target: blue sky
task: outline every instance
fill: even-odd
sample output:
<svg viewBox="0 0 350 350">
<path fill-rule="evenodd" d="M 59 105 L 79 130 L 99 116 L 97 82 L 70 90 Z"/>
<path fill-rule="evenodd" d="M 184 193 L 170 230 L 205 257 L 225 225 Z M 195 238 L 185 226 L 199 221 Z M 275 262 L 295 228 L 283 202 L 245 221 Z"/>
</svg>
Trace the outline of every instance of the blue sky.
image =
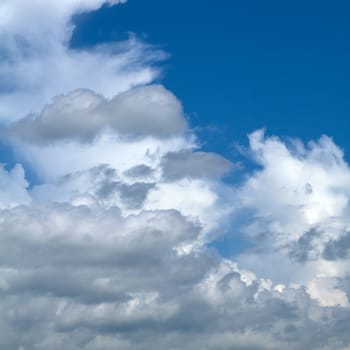
<svg viewBox="0 0 350 350">
<path fill-rule="evenodd" d="M 348 17 L 350 6 L 347 1 L 258 1 L 237 1 L 219 0 L 214 3 L 208 0 L 172 1 L 153 0 L 147 1 L 135 0 L 111 9 L 106 6 L 97 12 L 80 16 L 76 20 L 77 26 L 72 42 L 74 47 L 84 46 L 126 37 L 128 32 L 133 32 L 150 43 L 164 49 L 171 56 L 163 63 L 164 73 L 161 81 L 182 100 L 193 126 L 212 126 L 217 130 L 203 133 L 203 142 L 208 142 L 208 147 L 230 156 L 232 140 L 245 142 L 246 134 L 264 126 L 268 133 L 300 138 L 304 140 L 315 139 L 324 134 L 331 136 L 345 150 L 350 148 L 348 133 L 350 108 L 349 97 L 350 24 Z"/>
<path fill-rule="evenodd" d="M 350 350 L 350 240 L 349 89 L 349 2 L 312 1 L 76 0 L 0 0 L 0 348 L 8 350 L 198 350 Z"/>
</svg>

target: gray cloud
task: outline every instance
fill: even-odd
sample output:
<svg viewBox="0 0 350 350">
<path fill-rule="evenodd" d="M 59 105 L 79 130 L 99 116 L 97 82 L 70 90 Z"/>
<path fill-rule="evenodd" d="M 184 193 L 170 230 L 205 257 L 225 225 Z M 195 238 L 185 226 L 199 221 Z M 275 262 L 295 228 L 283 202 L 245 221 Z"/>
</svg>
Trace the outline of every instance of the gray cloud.
<svg viewBox="0 0 350 350">
<path fill-rule="evenodd" d="M 154 173 L 154 169 L 146 165 L 142 164 L 135 166 L 125 171 L 125 175 L 134 179 L 139 179 L 146 180 L 152 177 L 153 173 Z"/>
<path fill-rule="evenodd" d="M 181 151 L 179 152 L 172 152 L 164 156 L 162 163 L 163 176 L 165 180 L 175 180 L 183 178 L 219 178 L 232 171 L 234 165 L 228 160 L 217 154 L 206 152 L 201 152 Z"/>
<path fill-rule="evenodd" d="M 299 262 L 304 263 L 310 259 L 316 258 L 311 256 L 314 252 L 314 240 L 320 237 L 322 235 L 321 231 L 314 228 L 304 233 L 296 242 L 293 242 L 288 248 L 290 251 L 289 255 L 293 259 L 297 260 Z"/>
<path fill-rule="evenodd" d="M 121 198 L 127 206 L 128 208 L 133 209 L 140 209 L 145 201 L 150 190 L 156 187 L 155 186 L 154 184 L 146 183 L 134 183 L 134 184 L 127 186 L 125 186 L 125 185 L 121 187 Z"/>
<path fill-rule="evenodd" d="M 179 256 L 174 249 L 180 243 L 194 238 L 200 233 L 200 228 L 187 220 L 175 211 L 156 211 L 123 218 L 117 209 L 108 210 L 52 204 L 33 208 L 20 207 L 0 212 L 0 254 L 2 261 L 0 272 L 1 289 L 0 320 L 1 327 L 0 344 L 10 350 L 16 350 L 22 346 L 26 349 L 61 349 L 63 345 L 68 349 L 101 350 L 117 348 L 136 350 L 174 348 L 191 349 L 281 349 L 302 350 L 306 348 L 327 350 L 344 348 L 350 339 L 345 329 L 350 325 L 349 309 L 320 307 L 302 288 L 287 288 L 282 292 L 266 289 L 261 281 L 244 282 L 244 273 L 209 250 Z"/>
<path fill-rule="evenodd" d="M 350 255 L 350 231 L 346 231 L 339 239 L 328 242 L 325 246 L 323 254 L 324 258 L 328 260 L 347 259 Z"/>
<path fill-rule="evenodd" d="M 32 189 L 31 194 L 37 201 L 42 202 L 49 200 L 64 202 L 69 202 L 77 198 L 90 198 L 90 200 L 95 201 L 105 206 L 113 206 L 117 203 L 127 209 L 142 209 L 144 203 L 150 191 L 155 188 L 156 184 L 152 182 L 125 182 L 118 174 L 116 170 L 107 165 L 100 165 L 85 171 L 82 171 L 67 175 L 61 178 L 54 184 L 49 185 L 45 184 L 36 186 Z"/>
<path fill-rule="evenodd" d="M 51 105 L 46 106 L 40 115 L 27 117 L 12 125 L 8 131 L 9 135 L 23 141 L 36 144 L 49 143 L 61 140 L 78 140 L 82 142 L 90 142 L 103 131 L 111 130 L 122 137 L 151 137 L 166 138 L 181 134 L 185 131 L 187 123 L 184 117 L 181 104 L 174 95 L 158 84 L 150 86 L 141 87 L 116 96 L 109 101 L 89 90 L 77 90 L 69 94 L 56 97 Z"/>
</svg>

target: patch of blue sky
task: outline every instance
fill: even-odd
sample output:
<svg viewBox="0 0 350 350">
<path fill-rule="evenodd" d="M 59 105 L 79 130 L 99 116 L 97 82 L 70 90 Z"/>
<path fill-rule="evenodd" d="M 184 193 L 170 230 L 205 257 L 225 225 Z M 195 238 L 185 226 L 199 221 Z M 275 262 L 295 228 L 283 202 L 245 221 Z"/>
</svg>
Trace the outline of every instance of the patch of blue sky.
<svg viewBox="0 0 350 350">
<path fill-rule="evenodd" d="M 218 239 L 214 240 L 208 244 L 208 248 L 213 248 L 217 251 L 223 256 L 227 258 L 231 259 L 236 257 L 244 251 L 256 248 L 256 243 L 253 239 L 249 239 L 249 238 L 243 230 L 250 223 L 252 218 L 254 215 L 254 210 L 243 209 L 245 210 L 238 210 L 227 225 L 230 229 L 226 230 L 223 234 L 221 232 Z"/>
<path fill-rule="evenodd" d="M 171 56 L 163 65 L 164 70 L 163 83 L 181 99 L 193 127 L 199 128 L 199 134 L 205 149 L 218 152 L 230 158 L 235 151 L 232 147 L 233 141 L 246 143 L 246 134 L 258 128 L 266 127 L 268 134 L 276 134 L 282 137 L 297 137 L 303 140 L 316 139 L 323 134 L 333 137 L 336 143 L 346 150 L 350 148 L 348 133 L 350 109 L 350 65 L 350 47 L 349 43 L 350 25 L 348 18 L 350 3 L 346 1 L 298 1 L 256 0 L 238 1 L 180 0 L 176 1 L 150 0 L 129 0 L 126 4 L 111 9 L 106 7 L 93 13 L 76 18 L 77 27 L 72 42 L 73 48 L 126 38 L 131 31 L 148 42 L 166 50 Z"/>
</svg>

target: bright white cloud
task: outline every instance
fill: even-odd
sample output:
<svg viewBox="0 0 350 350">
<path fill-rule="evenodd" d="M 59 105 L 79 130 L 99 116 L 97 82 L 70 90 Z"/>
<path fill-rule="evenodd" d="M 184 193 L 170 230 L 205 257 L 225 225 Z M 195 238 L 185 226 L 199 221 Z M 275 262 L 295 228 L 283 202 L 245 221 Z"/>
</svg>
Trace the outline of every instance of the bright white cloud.
<svg viewBox="0 0 350 350">
<path fill-rule="evenodd" d="M 276 137 L 265 137 L 261 130 L 250 135 L 250 148 L 252 155 L 262 168 L 250 177 L 239 190 L 237 195 L 241 206 L 253 211 L 250 223 L 242 229 L 253 239 L 266 247 L 261 254 L 247 254 L 240 258 L 242 263 L 279 282 L 290 283 L 292 275 L 293 282 L 306 285 L 311 295 L 324 304 L 337 305 L 335 304 L 349 305 L 346 294 L 337 288 L 337 279 L 349 273 L 349 269 L 343 267 L 349 262 L 343 263 L 331 261 L 325 256 L 325 252 L 331 243 L 348 234 L 350 221 L 349 210 L 350 182 L 350 168 L 344 160 L 342 151 L 326 136 L 321 137 L 319 141 L 309 143 L 306 147 L 298 141 L 291 141 L 289 146 Z M 283 266 L 277 269 L 272 267 L 279 263 Z M 261 259 L 265 262 L 262 266 Z"/>
<path fill-rule="evenodd" d="M 72 21 L 73 15 L 97 9 L 104 4 L 117 4 L 125 1 L 111 1 L 99 0 L 85 1 L 71 0 L 50 2 L 39 0 L 32 1 L 20 0 L 4 0 L 0 5 L 0 121 L 7 122 L 16 120 L 30 113 L 38 113 L 44 104 L 49 103 L 53 96 L 68 92 L 80 88 L 91 89 L 110 97 L 120 92 L 127 91 L 130 87 L 151 82 L 158 73 L 149 66 L 148 62 L 162 58 L 163 54 L 149 49 L 146 45 L 131 37 L 127 42 L 108 44 L 87 50 L 71 50 L 69 44 L 74 27 Z"/>
</svg>

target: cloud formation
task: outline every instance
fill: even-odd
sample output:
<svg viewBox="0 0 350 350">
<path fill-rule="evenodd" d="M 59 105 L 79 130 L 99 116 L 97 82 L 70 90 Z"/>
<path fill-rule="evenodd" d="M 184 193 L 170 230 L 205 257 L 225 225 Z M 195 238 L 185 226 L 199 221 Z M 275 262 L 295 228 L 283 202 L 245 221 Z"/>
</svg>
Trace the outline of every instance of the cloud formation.
<svg viewBox="0 0 350 350">
<path fill-rule="evenodd" d="M 151 85 L 134 89 L 120 94 L 109 100 L 89 90 L 76 90 L 67 95 L 56 97 L 52 104 L 45 107 L 39 116 L 29 116 L 20 120 L 10 128 L 10 135 L 33 144 L 52 143 L 61 140 L 77 140 L 81 142 L 91 142 L 102 132 L 108 129 L 123 137 L 136 138 L 147 136 L 152 136 L 158 138 L 165 138 L 182 134 L 186 129 L 186 123 L 181 104 L 173 94 L 160 85 Z"/>
<path fill-rule="evenodd" d="M 250 135 L 248 153 L 257 166 L 255 171 L 245 172 L 241 183 L 226 183 L 222 177 L 237 169 L 234 163 L 217 154 L 203 151 L 189 126 L 180 101 L 165 87 L 151 83 L 157 72 L 147 64 L 149 57 L 160 58 L 144 44 L 132 39 L 127 43 L 76 52 L 69 48 L 73 15 L 97 9 L 104 4 L 112 5 L 122 1 L 67 0 L 51 4 L 38 0 L 30 3 L 18 1 L 5 1 L 0 5 L 1 41 L 1 118 L 9 123 L 0 131 L 14 151 L 17 164 L 0 166 L 0 348 L 12 350 L 108 350 L 185 349 L 346 350 L 350 342 L 348 330 L 350 326 L 349 216 L 350 170 L 341 150 L 326 136 L 306 145 L 297 140 L 284 141 L 258 130 Z M 251 242 L 251 249 L 240 251 L 234 258 L 224 257 L 209 244 L 224 235 L 243 236 Z M 23 169 L 30 169 L 36 176 L 35 182 Z M 48 16 L 33 26 L 42 16 L 43 10 Z M 55 71 L 47 62 L 58 64 Z M 140 59 L 146 49 L 148 58 Z"/>
<path fill-rule="evenodd" d="M 330 138 L 323 136 L 316 142 L 311 142 L 305 147 L 300 141 L 292 140 L 289 145 L 274 137 L 266 138 L 261 130 L 250 135 L 250 148 L 252 155 L 262 168 L 250 177 L 239 190 L 238 195 L 241 205 L 252 212 L 249 224 L 242 228 L 247 235 L 264 247 L 261 254 L 249 254 L 240 258 L 249 266 L 257 268 L 264 276 L 286 282 L 300 283 L 306 286 L 310 294 L 324 305 L 350 305 L 345 292 L 337 288 L 337 279 L 349 274 L 347 254 L 339 260 L 335 259 L 337 242 L 341 241 L 346 242 L 349 230 L 349 222 L 350 168 L 343 158 L 343 153 Z M 273 269 L 270 267 L 278 261 L 283 262 L 288 268 Z M 260 259 L 265 259 L 265 265 L 259 265 Z"/>
<path fill-rule="evenodd" d="M 75 50 L 70 48 L 70 41 L 74 28 L 72 19 L 74 15 L 98 9 L 104 4 L 113 5 L 126 1 L 114 1 L 94 0 L 90 1 L 68 0 L 56 2 L 16 0 L 3 0 L 0 5 L 0 122 L 7 123 L 21 118 L 30 113 L 38 113 L 44 104 L 49 103 L 52 97 L 81 88 L 93 90 L 110 98 L 116 94 L 128 90 L 132 87 L 151 82 L 157 75 L 157 70 L 152 68 L 149 63 L 161 59 L 163 54 L 152 49 L 132 36 L 126 42 L 105 44 L 93 48 Z"/>
</svg>

